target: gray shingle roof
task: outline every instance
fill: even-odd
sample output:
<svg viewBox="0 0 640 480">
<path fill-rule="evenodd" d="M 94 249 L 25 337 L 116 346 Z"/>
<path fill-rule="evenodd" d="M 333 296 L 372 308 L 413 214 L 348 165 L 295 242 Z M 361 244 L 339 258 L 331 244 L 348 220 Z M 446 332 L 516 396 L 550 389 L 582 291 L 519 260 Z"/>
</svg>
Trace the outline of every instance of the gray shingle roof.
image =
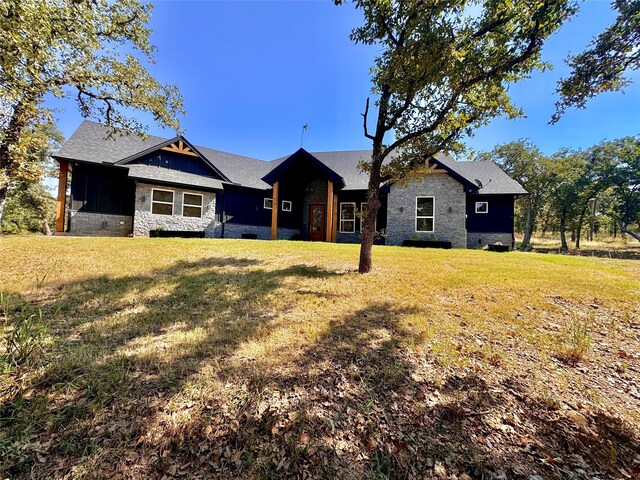
<svg viewBox="0 0 640 480">
<path fill-rule="evenodd" d="M 508 175 L 498 166 L 494 163 L 490 161 L 458 162 L 449 156 L 442 154 L 438 154 L 435 158 L 444 165 L 464 178 L 472 184 L 477 185 L 479 181 L 482 186 L 476 193 L 483 195 L 499 194 L 520 195 L 526 195 L 528 192 L 516 181 Z"/>
<path fill-rule="evenodd" d="M 159 183 L 176 185 L 185 187 L 200 188 L 218 190 L 222 190 L 223 186 L 220 180 L 199 175 L 153 166 L 138 164 L 126 165 L 129 171 L 128 176 L 135 179 L 145 180 Z"/>
<path fill-rule="evenodd" d="M 106 139 L 107 128 L 94 122 L 84 121 L 54 157 L 62 159 L 96 163 L 114 163 L 167 141 L 169 139 L 153 136 L 149 136 L 143 139 L 136 135 L 122 136 L 117 135 L 110 139 Z M 268 173 L 289 156 L 270 161 L 265 161 L 195 145 L 196 149 L 234 183 L 251 188 L 267 189 L 271 187 L 260 179 Z M 491 161 L 473 162 L 456 162 L 453 158 L 441 154 L 436 157 L 442 164 L 475 186 L 478 179 L 483 185 L 478 194 L 511 194 L 516 195 L 527 194 L 526 190 Z M 354 151 L 309 152 L 317 159 L 343 178 L 345 182 L 344 190 L 362 190 L 367 188 L 368 176 L 359 169 L 360 160 L 370 160 L 371 150 L 352 150 Z M 122 165 L 129 168 L 130 177 L 169 183 L 173 177 L 175 183 L 207 188 L 220 188 L 221 182 L 206 177 L 153 167 L 143 171 L 140 165 Z"/>
</svg>

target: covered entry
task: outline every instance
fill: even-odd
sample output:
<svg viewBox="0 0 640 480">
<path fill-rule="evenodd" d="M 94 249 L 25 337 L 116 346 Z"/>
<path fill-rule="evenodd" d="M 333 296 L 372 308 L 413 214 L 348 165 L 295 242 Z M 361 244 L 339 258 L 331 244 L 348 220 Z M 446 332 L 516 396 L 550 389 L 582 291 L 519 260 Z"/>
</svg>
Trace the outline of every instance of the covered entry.
<svg viewBox="0 0 640 480">
<path fill-rule="evenodd" d="M 261 179 L 273 187 L 272 204 L 271 239 L 277 239 L 278 226 L 300 229 L 302 240 L 335 242 L 337 238 L 338 216 L 337 192 L 344 187 L 345 183 L 342 177 L 318 160 L 308 152 L 302 148 L 283 161 Z"/>
</svg>

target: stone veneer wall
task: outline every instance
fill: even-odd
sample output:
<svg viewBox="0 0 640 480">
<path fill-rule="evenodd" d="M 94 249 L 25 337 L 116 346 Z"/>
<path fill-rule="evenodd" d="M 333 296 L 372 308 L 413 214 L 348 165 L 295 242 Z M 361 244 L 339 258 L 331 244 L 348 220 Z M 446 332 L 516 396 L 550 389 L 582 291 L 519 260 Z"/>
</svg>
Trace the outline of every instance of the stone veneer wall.
<svg viewBox="0 0 640 480">
<path fill-rule="evenodd" d="M 225 223 L 224 227 L 224 238 L 235 239 L 242 238 L 242 234 L 253 234 L 257 235 L 257 239 L 264 240 L 271 240 L 271 226 L 242 225 L 244 224 Z M 277 236 L 278 240 L 290 240 L 295 235 L 299 236 L 301 231 L 297 229 L 285 228 L 278 227 Z M 222 227 L 218 226 L 215 233 L 215 238 L 221 238 Z"/>
<path fill-rule="evenodd" d="M 216 221 L 215 206 L 216 194 L 211 192 L 180 188 L 159 186 L 143 183 L 137 183 L 135 195 L 135 211 L 133 221 L 133 236 L 148 236 L 151 229 L 161 228 L 165 230 L 188 231 L 204 231 L 206 237 L 212 238 L 216 236 L 216 231 L 219 225 Z M 173 215 L 151 214 L 152 192 L 154 188 L 174 191 Z M 182 211 L 183 193 L 203 194 L 203 207 L 202 218 L 182 217 Z"/>
<path fill-rule="evenodd" d="M 513 235 L 509 233 L 474 232 L 468 232 L 467 235 L 468 248 L 481 248 L 489 244 L 501 242 L 504 245 L 509 245 L 511 249 L 515 248 Z"/>
<path fill-rule="evenodd" d="M 391 186 L 388 196 L 387 217 L 387 230 L 386 245 L 401 245 L 404 240 L 413 239 L 428 240 L 434 237 L 438 240 L 451 242 L 454 248 L 467 248 L 466 217 L 466 194 L 461 184 L 447 174 L 441 173 L 428 174 L 421 180 L 414 180 L 405 185 L 397 183 Z M 416 198 L 417 196 L 433 196 L 435 205 L 434 226 L 434 232 L 415 232 Z"/>
<path fill-rule="evenodd" d="M 133 227 L 133 216 L 83 212 L 71 210 L 70 213 L 70 219 L 69 232 L 73 234 L 97 236 L 126 236 L 131 235 Z"/>
</svg>

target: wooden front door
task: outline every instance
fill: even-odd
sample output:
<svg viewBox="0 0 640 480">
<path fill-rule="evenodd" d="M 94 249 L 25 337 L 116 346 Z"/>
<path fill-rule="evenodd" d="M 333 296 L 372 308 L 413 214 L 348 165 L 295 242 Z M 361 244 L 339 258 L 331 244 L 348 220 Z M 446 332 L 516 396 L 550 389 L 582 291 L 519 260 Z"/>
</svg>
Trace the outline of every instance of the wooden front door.
<svg viewBox="0 0 640 480">
<path fill-rule="evenodd" d="M 325 218 L 325 205 L 310 205 L 309 216 L 309 241 L 320 241 L 324 240 Z"/>
</svg>

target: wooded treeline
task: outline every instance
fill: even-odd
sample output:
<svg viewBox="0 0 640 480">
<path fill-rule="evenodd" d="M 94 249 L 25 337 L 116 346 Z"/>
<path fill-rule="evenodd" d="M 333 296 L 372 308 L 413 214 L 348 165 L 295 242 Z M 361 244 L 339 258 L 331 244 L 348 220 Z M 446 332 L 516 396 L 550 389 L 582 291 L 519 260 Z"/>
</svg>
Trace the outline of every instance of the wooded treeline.
<svg viewBox="0 0 640 480">
<path fill-rule="evenodd" d="M 492 151 L 479 153 L 473 160 L 490 160 L 495 162 L 527 189 L 530 195 L 520 198 L 516 203 L 515 229 L 523 234 L 522 247 L 529 247 L 534 231 L 541 235 L 560 234 L 561 248 L 567 251 L 569 247 L 567 237 L 579 249 L 581 238 L 593 239 L 595 235 L 615 236 L 629 234 L 640 241 L 638 233 L 640 222 L 640 137 L 626 137 L 617 140 L 607 141 L 586 149 L 563 149 L 549 156 L 544 155 L 530 140 L 524 139 L 497 146 Z"/>
</svg>

